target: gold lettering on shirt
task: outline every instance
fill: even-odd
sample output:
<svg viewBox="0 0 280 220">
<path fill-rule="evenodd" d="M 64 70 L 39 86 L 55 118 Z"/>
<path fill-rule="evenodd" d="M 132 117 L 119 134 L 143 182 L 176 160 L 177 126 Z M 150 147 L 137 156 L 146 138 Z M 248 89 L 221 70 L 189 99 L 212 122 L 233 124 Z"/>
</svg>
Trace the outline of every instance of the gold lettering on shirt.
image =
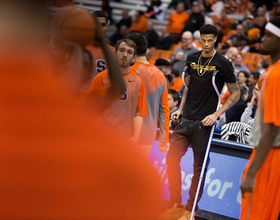
<svg viewBox="0 0 280 220">
<path fill-rule="evenodd" d="M 207 66 L 209 65 L 205 66 L 193 63 L 191 63 L 190 66 L 192 69 L 197 70 L 197 69 L 200 70 L 200 69 L 204 71 L 204 70 L 209 71 L 216 71 L 216 66 Z"/>
</svg>

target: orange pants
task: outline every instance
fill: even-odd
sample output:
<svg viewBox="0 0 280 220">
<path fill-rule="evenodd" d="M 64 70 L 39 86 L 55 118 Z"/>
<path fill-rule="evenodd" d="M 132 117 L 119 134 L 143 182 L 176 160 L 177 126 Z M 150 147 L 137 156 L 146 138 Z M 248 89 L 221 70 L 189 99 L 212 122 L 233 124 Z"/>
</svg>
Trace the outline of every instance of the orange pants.
<svg viewBox="0 0 280 220">
<path fill-rule="evenodd" d="M 250 208 L 249 206 L 250 193 L 245 194 L 245 199 L 242 199 L 241 211 L 241 215 L 240 220 L 277 220 L 279 215 L 280 209 L 280 155 L 280 147 L 276 147 L 271 149 L 264 163 L 257 173 L 256 176 L 256 183 L 252 195 L 251 204 Z M 242 177 L 243 180 L 247 171 L 255 154 L 256 148 L 255 148 L 252 153 L 250 157 L 249 162 Z M 249 212 L 249 218 L 247 219 L 248 210 Z"/>
</svg>

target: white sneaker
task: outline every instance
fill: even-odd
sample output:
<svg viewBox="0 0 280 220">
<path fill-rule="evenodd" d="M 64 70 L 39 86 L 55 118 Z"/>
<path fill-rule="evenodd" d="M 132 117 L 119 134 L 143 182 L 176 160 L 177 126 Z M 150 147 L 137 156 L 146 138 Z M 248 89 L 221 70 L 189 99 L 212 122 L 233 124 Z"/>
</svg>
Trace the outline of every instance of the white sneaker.
<svg viewBox="0 0 280 220">
<path fill-rule="evenodd" d="M 173 207 L 169 209 L 165 210 L 163 214 L 159 216 L 159 219 L 162 220 L 176 220 L 181 217 L 184 210 L 184 207 L 181 208 L 177 207 L 177 204 L 175 204 L 174 207 Z"/>
<path fill-rule="evenodd" d="M 191 216 L 191 211 L 183 210 L 182 215 L 181 217 L 176 220 L 190 220 Z M 193 219 L 191 220 L 195 220 L 194 215 L 195 217 L 195 213 L 194 211 Z"/>
</svg>

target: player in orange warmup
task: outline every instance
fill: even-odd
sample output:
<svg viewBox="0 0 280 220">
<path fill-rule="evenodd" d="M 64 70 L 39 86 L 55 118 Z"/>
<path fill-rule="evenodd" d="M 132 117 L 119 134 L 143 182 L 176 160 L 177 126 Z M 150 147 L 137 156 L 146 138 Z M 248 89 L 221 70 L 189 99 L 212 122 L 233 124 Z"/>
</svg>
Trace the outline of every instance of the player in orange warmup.
<svg viewBox="0 0 280 220">
<path fill-rule="evenodd" d="M 143 116 L 147 116 L 147 112 L 146 97 L 145 93 L 144 84 L 141 78 L 135 74 L 131 72 L 129 68 L 131 63 L 135 57 L 136 50 L 136 46 L 134 42 L 128 39 L 124 39 L 117 42 L 115 55 L 118 61 L 118 64 L 122 72 L 126 85 L 126 89 L 125 93 L 116 100 L 111 107 L 105 110 L 101 118 L 103 123 L 115 127 L 115 129 L 122 132 L 129 138 L 132 143 L 137 144 L 139 140 L 143 122 Z M 89 89 L 89 93 L 93 93 L 101 89 L 108 88 L 112 83 L 108 76 L 108 70 L 104 70 L 95 77 Z"/>
<path fill-rule="evenodd" d="M 262 39 L 261 52 L 266 55 L 270 55 L 273 64 L 266 70 L 266 78 L 262 86 L 258 108 L 254 123 L 252 139 L 251 144 L 255 147 L 252 153 L 242 178 L 241 186 L 242 196 L 243 196 L 242 203 L 241 220 L 277 220 L 280 210 L 280 190 L 279 186 L 280 182 L 280 171 L 279 167 L 280 161 L 280 104 L 279 100 L 280 92 L 279 86 L 280 80 L 280 60 L 280 19 L 276 18 L 267 23 L 264 37 Z"/>
<path fill-rule="evenodd" d="M 136 43 L 137 49 L 136 55 L 135 64 L 130 68 L 132 72 L 140 76 L 144 83 L 148 110 L 148 116 L 144 118 L 139 144 L 139 148 L 144 154 L 144 155 L 148 156 L 152 146 L 154 143 L 156 136 L 158 121 L 160 126 L 159 145 L 159 151 L 164 152 L 168 150 L 169 134 L 169 114 L 170 112 L 168 102 L 168 98 L 167 83 L 164 74 L 155 66 L 150 64 L 146 59 L 147 41 L 143 34 L 139 33 L 131 33 L 126 37 Z"/>
<path fill-rule="evenodd" d="M 98 74 L 99 73 L 109 68 L 108 64 L 109 60 L 106 56 L 106 54 L 102 46 L 98 40 L 94 39 L 93 38 L 93 43 L 88 45 L 86 49 L 91 53 L 93 65 L 92 79 Z M 106 15 L 101 11 L 96 11 L 92 14 L 96 17 L 100 24 L 102 28 L 103 35 L 103 39 L 104 43 L 106 42 L 105 35 L 108 29 L 108 19 Z M 112 46 L 108 45 L 109 48 L 111 52 L 114 52 L 115 50 Z M 90 85 L 92 81 L 92 80 L 88 83 L 88 89 Z"/>
</svg>

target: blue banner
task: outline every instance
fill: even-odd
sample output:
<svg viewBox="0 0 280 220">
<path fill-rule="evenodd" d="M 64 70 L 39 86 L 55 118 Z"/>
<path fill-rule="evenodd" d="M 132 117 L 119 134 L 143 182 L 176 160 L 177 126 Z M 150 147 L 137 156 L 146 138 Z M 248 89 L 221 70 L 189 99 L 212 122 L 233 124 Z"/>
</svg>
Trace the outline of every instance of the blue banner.
<svg viewBox="0 0 280 220">
<path fill-rule="evenodd" d="M 241 195 L 240 188 L 240 179 L 244 169 L 247 164 L 248 160 L 246 159 L 210 152 L 210 163 L 207 171 L 203 195 L 198 205 L 200 209 L 238 219 L 240 214 Z M 162 199 L 169 200 L 168 182 L 167 175 L 165 175 L 166 167 L 166 153 L 159 153 L 158 146 L 158 141 L 156 141 L 153 146 L 149 155 L 148 159 L 157 171 L 161 179 L 163 189 L 162 190 Z M 189 196 L 188 195 L 193 174 L 193 155 L 192 148 L 189 148 L 187 152 L 183 157 L 181 162 L 182 184 L 182 200 L 185 205 Z"/>
</svg>

